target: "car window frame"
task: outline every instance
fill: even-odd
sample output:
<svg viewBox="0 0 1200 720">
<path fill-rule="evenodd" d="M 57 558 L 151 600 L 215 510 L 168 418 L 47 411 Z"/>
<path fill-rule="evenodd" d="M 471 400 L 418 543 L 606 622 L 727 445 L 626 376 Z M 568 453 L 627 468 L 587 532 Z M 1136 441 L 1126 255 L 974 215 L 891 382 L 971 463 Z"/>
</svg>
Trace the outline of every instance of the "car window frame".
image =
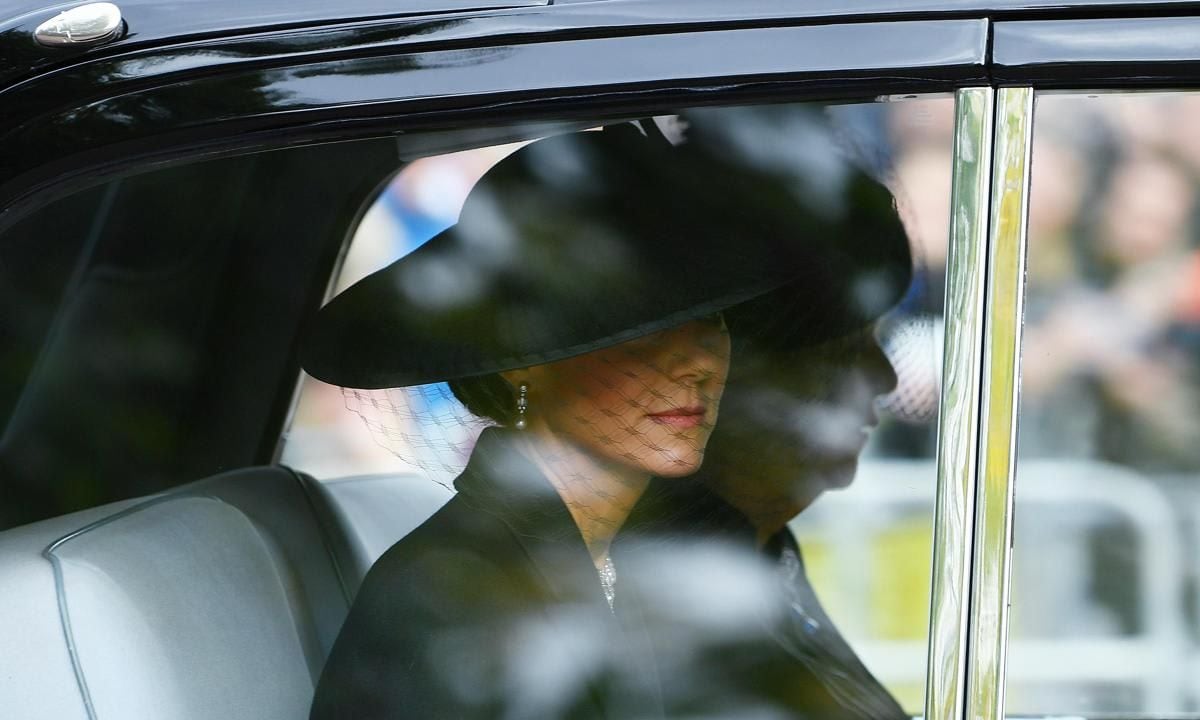
<svg viewBox="0 0 1200 720">
<path fill-rule="evenodd" d="M 94 88 L 96 78 L 137 80 L 105 82 L 100 93 L 90 88 L 81 107 L 35 103 L 1 135 L 25 148 L 51 146 L 56 152 L 36 157 L 0 180 L 0 228 L 47 199 L 120 175 L 209 158 L 225 157 L 283 147 L 420 131 L 450 130 L 597 116 L 626 116 L 678 106 L 817 100 L 845 101 L 985 88 L 988 21 L 982 17 L 949 19 L 749 26 L 737 22 L 720 29 L 659 28 L 654 33 L 633 26 L 623 35 L 571 40 L 567 31 L 520 42 L 482 32 L 475 44 L 448 41 L 445 48 L 427 37 L 410 53 L 405 37 L 389 45 L 372 36 L 368 51 L 353 42 L 331 49 L 285 53 L 304 33 L 236 39 L 220 50 L 235 56 L 244 45 L 279 40 L 280 58 L 203 65 L 210 46 L 200 43 L 99 59 L 5 91 L 12 99 L 78 95 L 83 84 Z M 236 110 L 211 106 L 185 116 L 130 113 L 131 109 L 168 107 L 190 93 L 220 98 L 223 89 L 263 90 L 288 72 L 325 81 L 324 95 L 295 108 L 282 101 Z M 350 68 L 370 65 L 396 86 L 387 97 L 369 97 Z M 466 90 L 435 92 L 462 80 L 461 68 L 442 62 L 447 58 L 479 58 L 468 68 L 479 75 Z M 618 50 L 625 62 L 617 68 L 597 68 L 596 59 Z M 960 648 L 965 624 L 947 630 Z M 943 659 L 926 652 L 931 671 L 943 666 Z M 933 586 L 949 584 L 935 563 Z M 960 555 L 969 545 L 958 538 L 950 543 Z M 711 44 L 719 39 L 728 50 L 714 54 Z M 527 78 L 524 87 L 512 88 L 511 77 Z M 962 577 L 951 595 L 965 597 Z"/>
<path fill-rule="evenodd" d="M 978 355 L 971 357 L 983 371 L 976 408 L 983 427 L 976 440 L 971 499 L 974 530 L 971 535 L 970 602 L 966 656 L 971 660 L 957 717 L 999 720 L 1005 717 L 1005 682 L 1008 639 L 1009 583 L 1012 561 L 1021 345 L 1025 295 L 1024 282 L 1028 252 L 1027 233 L 1033 127 L 1037 94 L 1046 90 L 1087 92 L 1196 90 L 1196 69 L 1200 67 L 1200 44 L 1190 32 L 1200 28 L 1200 16 L 1167 12 L 1161 17 L 1088 17 L 1044 20 L 1004 19 L 993 22 L 991 70 L 995 107 L 990 128 L 992 168 L 988 201 L 984 307 L 977 337 L 983 342 Z"/>
<path fill-rule="evenodd" d="M 630 114 L 641 108 L 757 101 L 831 99 L 952 91 L 956 93 L 955 161 L 947 289 L 947 332 L 938 457 L 938 491 L 926 716 L 930 720 L 1003 717 L 1008 579 L 1011 556 L 1013 484 L 1029 165 L 1034 98 L 1038 89 L 1094 89 L 1180 86 L 1187 72 L 1200 67 L 1200 47 L 1171 45 L 1156 57 L 1131 55 L 1163 21 L 1145 18 L 1090 20 L 989 20 L 983 17 L 903 21 L 914 51 L 888 64 L 854 59 L 857 48 L 877 45 L 898 23 L 837 22 L 776 28 L 777 20 L 702 29 L 626 27 L 626 31 L 572 43 L 567 22 L 534 39 L 502 32 L 499 12 L 472 15 L 468 34 L 455 22 L 424 38 L 408 31 L 426 19 L 374 25 L 374 35 L 348 31 L 336 46 L 305 47 L 306 29 L 160 47 L 76 64 L 0 92 L 0 96 L 38 98 L 40 104 L 7 127 L 2 137 L 55 149 L 48 155 L 20 166 L 0 183 L 0 228 L 47 199 L 135 170 L 288 146 L 407 132 L 577 117 L 599 112 Z M 140 103 L 242 84 L 266 88 L 282 73 L 303 70 L 336 82 L 356 63 L 376 66 L 403 89 L 387 97 L 366 97 L 361 91 L 335 90 L 307 106 L 268 105 L 253 114 L 214 110 L 206 115 L 130 122 L 98 140 L 89 134 L 85 107 L 103 115 L 104 102 Z M 695 40 L 696 54 L 642 78 L 615 72 L 512 88 L 503 79 L 546 62 L 548 52 L 563 50 L 585 61 L 620 46 L 653 58 L 665 39 Z M 781 52 L 717 75 L 687 74 L 678 69 L 701 55 L 702 32 L 732 40 L 734 50 L 760 48 L 765 38 L 825 38 L 826 64 L 809 64 Z M 486 58 L 483 80 L 467 92 L 430 94 L 428 89 L 455 78 L 435 60 L 472 55 Z M 229 64 L 210 76 L 204 53 L 225 52 L 232 56 L 250 47 L 276 50 L 274 57 Z M 117 79 L 81 106 L 59 101 L 98 77 Z M 1170 19 L 1194 28 L 1200 18 L 1182 15 Z M 957 52 L 946 53 L 944 39 L 958 37 Z M 174 68 L 138 75 L 137 66 Z M 1079 49 L 1090 37 L 1094 54 L 1085 57 Z M 406 76 L 421 75 L 421 83 L 406 84 Z"/>
</svg>

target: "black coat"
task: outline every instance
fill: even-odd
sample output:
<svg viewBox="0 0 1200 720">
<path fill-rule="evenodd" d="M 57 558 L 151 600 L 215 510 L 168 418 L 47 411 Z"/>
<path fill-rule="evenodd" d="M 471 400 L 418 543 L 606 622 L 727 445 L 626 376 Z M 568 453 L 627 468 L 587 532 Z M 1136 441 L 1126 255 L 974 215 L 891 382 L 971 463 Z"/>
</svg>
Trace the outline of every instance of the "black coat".
<svg viewBox="0 0 1200 720">
<path fill-rule="evenodd" d="M 779 557 L 791 536 L 779 536 L 766 555 L 755 546 L 753 529 L 742 515 L 687 479 L 654 482 L 610 549 L 618 574 L 615 608 L 608 607 L 590 556 L 571 515 L 551 485 L 512 444 L 509 431 L 486 430 L 464 471 L 455 483 L 458 494 L 434 516 L 386 552 L 369 571 L 319 681 L 311 714 L 312 720 L 393 718 L 447 720 L 722 718 L 907 718 L 859 661 L 817 604 L 801 568 L 781 586 Z M 805 595 L 803 617 L 795 612 L 792 588 Z M 811 632 L 814 617 L 821 632 Z"/>
<path fill-rule="evenodd" d="M 666 716 L 809 718 L 852 720 L 906 720 L 910 717 L 862 663 L 823 609 L 805 572 L 799 547 L 786 527 L 758 549 L 755 529 L 745 516 L 692 479 L 656 480 L 627 520 L 613 550 L 624 573 L 617 602 L 640 603 L 654 641 Z M 672 567 L 693 568 L 679 577 L 669 577 Z"/>
<path fill-rule="evenodd" d="M 654 668 L 648 664 L 645 633 L 636 611 L 613 613 L 605 600 L 596 569 L 571 515 L 545 477 L 511 444 L 508 430 L 485 430 L 464 472 L 455 482 L 457 495 L 426 522 L 387 551 L 368 572 L 319 681 L 311 714 L 313 720 L 392 718 L 442 720 L 660 718 Z"/>
</svg>

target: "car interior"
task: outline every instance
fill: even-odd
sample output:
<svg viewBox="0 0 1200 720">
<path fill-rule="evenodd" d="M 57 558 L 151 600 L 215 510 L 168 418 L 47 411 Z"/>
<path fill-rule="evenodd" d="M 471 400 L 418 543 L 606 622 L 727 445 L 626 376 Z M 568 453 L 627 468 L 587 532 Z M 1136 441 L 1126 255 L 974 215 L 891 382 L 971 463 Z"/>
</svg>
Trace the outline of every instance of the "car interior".
<svg viewBox="0 0 1200 720">
<path fill-rule="evenodd" d="M 22 620 L 6 642 L 0 671 L 25 700 L 7 697 L 5 712 L 13 717 L 298 717 L 305 714 L 317 676 L 361 578 L 375 557 L 444 502 L 450 493 L 435 485 L 350 478 L 323 485 L 271 461 L 295 386 L 294 340 L 303 321 L 322 301 L 343 240 L 371 195 L 401 165 L 394 141 L 382 140 L 296 149 L 203 162 L 115 180 L 45 206 L 8 232 L 3 252 L 1 276 L 2 294 L 30 309 L 6 328 L 4 367 L 4 412 L 11 417 L 0 442 L 3 495 L 27 500 L 5 504 L 5 526 L 22 526 L 0 539 L 2 615 Z M 65 504 L 88 509 L 34 523 Z"/>
<path fill-rule="evenodd" d="M 61 718 L 294 718 L 306 715 L 316 681 L 364 575 L 381 553 L 440 508 L 454 492 L 439 483 L 395 473 L 323 475 L 280 459 L 300 395 L 298 345 L 307 321 L 334 292 L 351 237 L 371 204 L 411 161 L 440 153 L 510 142 L 595 124 L 573 121 L 407 135 L 285 148 L 120 173 L 66 196 L 49 197 L 0 233 L 0 305 L 23 309 L 0 327 L 0 499 L 0 617 L 8 618 L 0 661 L 5 716 Z M 1200 537 L 1200 505 L 1191 476 L 1180 474 L 1172 495 L 1150 490 L 1146 478 L 1099 454 L 1068 463 L 1044 448 L 1022 460 L 1022 523 L 1011 544 L 1046 566 L 1013 573 L 1024 603 L 1015 628 L 1009 684 L 1029 693 L 1022 708 L 1076 696 L 1122 708 L 1176 701 L 1199 667 L 1189 639 L 1200 611 L 1187 541 Z M 815 567 L 855 566 L 880 547 L 896 548 L 877 577 L 899 567 L 928 584 L 935 462 L 924 459 L 865 462 L 853 488 L 812 509 L 797 530 Z M 926 677 L 928 596 L 888 597 L 888 611 L 909 623 L 881 642 L 855 645 L 914 691 L 905 708 L 918 706 Z M 1050 446 L 1074 406 L 1025 391 L 1024 447 Z M 950 174 L 949 143 L 920 138 L 939 123 L 927 113 L 912 133 L 932 148 L 925 161 Z M 859 597 L 864 625 L 882 623 Z M 1071 621 L 1091 634 L 1070 646 Z M 1049 300 L 1028 315 L 1035 331 Z M 1059 117 L 1085 116 L 1068 107 Z"/>
</svg>

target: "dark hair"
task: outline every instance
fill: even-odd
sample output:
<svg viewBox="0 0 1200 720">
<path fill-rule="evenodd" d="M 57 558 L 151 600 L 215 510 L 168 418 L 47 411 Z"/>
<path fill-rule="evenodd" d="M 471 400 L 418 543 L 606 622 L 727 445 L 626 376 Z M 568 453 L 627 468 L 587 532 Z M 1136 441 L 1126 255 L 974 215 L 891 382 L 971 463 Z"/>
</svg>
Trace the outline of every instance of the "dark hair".
<svg viewBox="0 0 1200 720">
<path fill-rule="evenodd" d="M 492 420 L 503 426 L 509 426 L 515 421 L 516 409 L 516 396 L 512 385 L 498 373 L 474 376 L 449 381 L 448 384 L 455 397 L 474 415 Z"/>
</svg>

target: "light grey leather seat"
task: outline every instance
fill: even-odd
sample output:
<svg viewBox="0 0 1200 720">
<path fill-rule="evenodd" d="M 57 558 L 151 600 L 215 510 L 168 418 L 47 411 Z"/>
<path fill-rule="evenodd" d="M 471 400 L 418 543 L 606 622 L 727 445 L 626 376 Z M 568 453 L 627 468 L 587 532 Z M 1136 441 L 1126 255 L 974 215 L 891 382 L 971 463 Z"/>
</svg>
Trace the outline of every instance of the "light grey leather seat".
<svg viewBox="0 0 1200 720">
<path fill-rule="evenodd" d="M 315 487 L 332 514 L 331 523 L 346 535 L 345 583 L 352 597 L 369 568 L 388 548 L 423 522 L 453 496 L 453 491 L 422 476 L 390 474 L 352 476 L 322 481 Z"/>
<path fill-rule="evenodd" d="M 118 503 L 0 533 L 0 715 L 6 718 L 100 719 L 290 719 L 306 717 L 313 687 L 364 572 L 381 552 L 421 522 L 449 498 L 450 492 L 423 480 L 394 476 L 348 477 L 325 486 L 283 467 L 246 469 L 203 480 L 151 498 Z"/>
</svg>

